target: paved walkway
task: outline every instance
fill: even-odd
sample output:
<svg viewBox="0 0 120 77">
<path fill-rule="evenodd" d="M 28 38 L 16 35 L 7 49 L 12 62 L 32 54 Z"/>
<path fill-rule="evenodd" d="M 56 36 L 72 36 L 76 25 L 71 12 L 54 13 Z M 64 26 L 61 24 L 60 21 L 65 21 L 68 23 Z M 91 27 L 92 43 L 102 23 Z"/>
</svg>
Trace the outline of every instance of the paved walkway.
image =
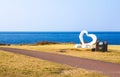
<svg viewBox="0 0 120 77">
<path fill-rule="evenodd" d="M 10 48 L 0 47 L 0 50 L 5 50 L 3 51 L 11 52 L 19 54 L 21 54 L 29 56 L 38 58 L 50 61 L 55 62 L 62 64 L 64 64 L 79 68 L 81 68 L 89 70 L 97 71 L 97 72 L 105 74 L 111 77 L 120 77 L 120 64 L 116 64 L 112 63 L 99 61 L 95 60 L 86 59 L 70 56 L 57 54 L 44 52 L 40 52 L 31 50 L 18 49 L 14 48 Z"/>
</svg>

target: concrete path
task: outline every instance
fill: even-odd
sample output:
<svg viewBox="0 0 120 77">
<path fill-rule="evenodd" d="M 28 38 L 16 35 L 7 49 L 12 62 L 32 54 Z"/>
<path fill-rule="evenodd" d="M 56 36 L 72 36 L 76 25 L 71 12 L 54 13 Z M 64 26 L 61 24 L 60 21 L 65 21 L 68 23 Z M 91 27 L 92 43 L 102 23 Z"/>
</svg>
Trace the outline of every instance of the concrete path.
<svg viewBox="0 0 120 77">
<path fill-rule="evenodd" d="M 120 77 L 120 64 L 116 64 L 112 63 L 99 61 L 95 60 L 86 59 L 77 57 L 70 56 L 57 54 L 44 52 L 30 50 L 18 49 L 14 48 L 10 48 L 0 47 L 0 50 L 5 50 L 3 51 L 11 52 L 19 54 L 21 54 L 33 57 L 42 59 L 47 60 L 53 62 L 57 62 L 57 63 L 69 65 L 74 67 L 81 68 L 94 71 L 98 71 L 97 72 L 105 74 L 111 77 Z"/>
</svg>

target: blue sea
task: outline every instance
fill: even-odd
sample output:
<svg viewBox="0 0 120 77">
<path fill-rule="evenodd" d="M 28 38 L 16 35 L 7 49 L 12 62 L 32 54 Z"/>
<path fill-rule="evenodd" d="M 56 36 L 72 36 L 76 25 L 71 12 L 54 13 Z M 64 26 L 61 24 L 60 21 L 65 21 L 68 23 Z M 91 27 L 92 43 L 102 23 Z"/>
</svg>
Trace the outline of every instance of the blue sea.
<svg viewBox="0 0 120 77">
<path fill-rule="evenodd" d="M 32 44 L 42 41 L 58 42 L 71 43 L 69 42 L 76 43 L 80 43 L 79 36 L 80 32 L 0 32 L 0 43 L 5 44 Z M 120 45 L 120 32 L 89 32 L 89 34 L 95 34 L 99 40 L 104 41 L 108 41 L 108 44 L 116 45 Z M 93 40 L 91 38 L 86 36 L 85 34 L 84 37 L 83 36 L 85 42 L 89 42 Z"/>
</svg>

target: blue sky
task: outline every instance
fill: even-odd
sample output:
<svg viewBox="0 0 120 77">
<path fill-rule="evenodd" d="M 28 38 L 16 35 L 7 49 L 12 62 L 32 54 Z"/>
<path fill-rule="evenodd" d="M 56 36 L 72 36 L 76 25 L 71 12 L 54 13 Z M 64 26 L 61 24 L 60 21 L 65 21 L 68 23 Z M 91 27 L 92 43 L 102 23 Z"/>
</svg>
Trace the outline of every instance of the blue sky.
<svg viewBox="0 0 120 77">
<path fill-rule="evenodd" d="M 84 29 L 88 30 L 89 31 L 120 31 L 120 0 L 0 0 L 0 31 L 80 31 Z"/>
</svg>

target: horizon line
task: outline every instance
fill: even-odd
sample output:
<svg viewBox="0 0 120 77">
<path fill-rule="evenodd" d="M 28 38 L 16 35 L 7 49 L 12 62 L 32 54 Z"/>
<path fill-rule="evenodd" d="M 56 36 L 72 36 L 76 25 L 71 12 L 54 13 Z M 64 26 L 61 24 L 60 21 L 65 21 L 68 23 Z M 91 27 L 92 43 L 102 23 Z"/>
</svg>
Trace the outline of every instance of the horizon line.
<svg viewBox="0 0 120 77">
<path fill-rule="evenodd" d="M 0 31 L 1 32 L 81 32 L 83 30 L 79 31 Z M 87 31 L 90 32 L 120 32 L 120 31 Z"/>
</svg>

